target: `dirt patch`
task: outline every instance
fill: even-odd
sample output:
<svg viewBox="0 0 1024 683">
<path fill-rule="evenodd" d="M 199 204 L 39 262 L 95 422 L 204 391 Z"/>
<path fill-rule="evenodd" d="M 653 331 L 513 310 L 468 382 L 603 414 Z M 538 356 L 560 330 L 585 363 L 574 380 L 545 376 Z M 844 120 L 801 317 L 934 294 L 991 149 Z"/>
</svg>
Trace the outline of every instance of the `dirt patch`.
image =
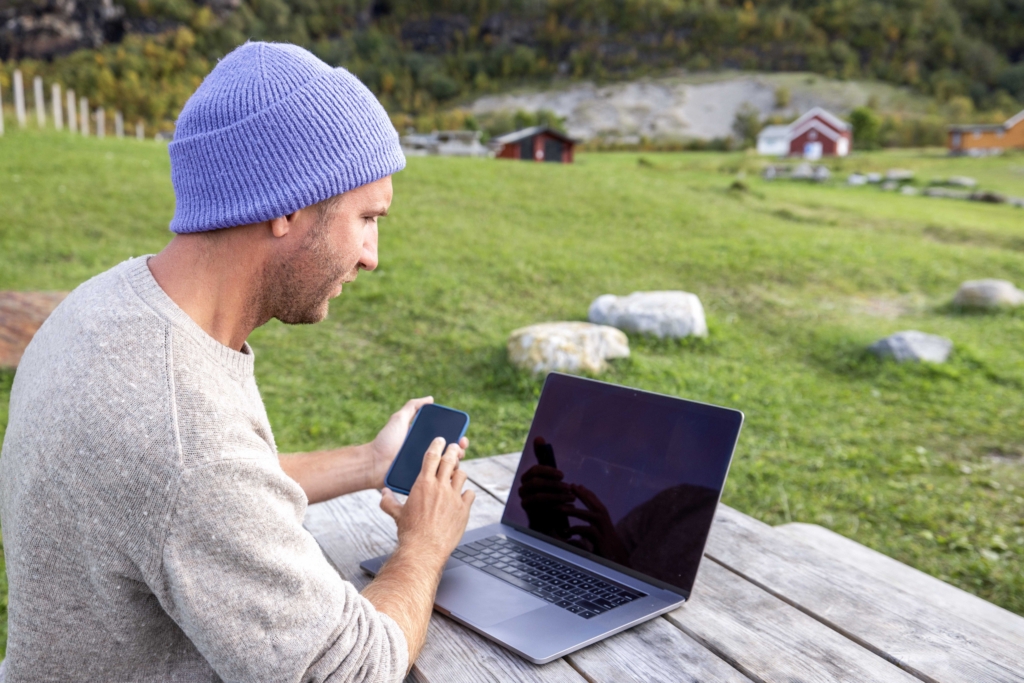
<svg viewBox="0 0 1024 683">
<path fill-rule="evenodd" d="M 67 296 L 68 292 L 36 292 L 0 291 L 0 367 L 13 368 L 17 366 L 25 349 L 38 329 L 57 305 Z"/>
</svg>

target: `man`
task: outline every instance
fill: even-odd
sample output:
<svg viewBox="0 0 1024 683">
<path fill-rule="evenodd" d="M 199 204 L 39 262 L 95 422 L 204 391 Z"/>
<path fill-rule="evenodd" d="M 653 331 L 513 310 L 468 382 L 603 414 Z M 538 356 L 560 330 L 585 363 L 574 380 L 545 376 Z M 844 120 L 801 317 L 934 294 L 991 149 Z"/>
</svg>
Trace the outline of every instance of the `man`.
<svg viewBox="0 0 1024 683">
<path fill-rule="evenodd" d="M 467 443 L 430 446 L 419 478 L 404 506 L 386 489 L 380 506 L 397 521 L 399 544 L 393 558 L 361 595 L 332 569 L 301 524 L 306 504 L 369 487 L 379 488 L 415 413 L 429 398 L 410 401 L 392 417 L 374 441 L 364 446 L 279 458 L 253 374 L 254 357 L 245 340 L 253 329 L 273 318 L 295 324 L 319 322 L 345 283 L 377 265 L 377 218 L 386 214 L 392 197 L 391 175 L 405 167 L 396 134 L 380 104 L 357 79 L 294 46 L 248 42 L 221 61 L 183 108 L 170 151 L 177 206 L 170 228 L 177 234 L 160 254 L 127 261 L 81 285 L 54 311 L 25 352 L 12 389 L 8 428 L 0 461 L 0 505 L 10 587 L 6 681 L 389 681 L 402 679 L 422 646 L 441 569 L 465 528 L 474 494 L 461 491 L 467 477 L 457 466 Z"/>
</svg>

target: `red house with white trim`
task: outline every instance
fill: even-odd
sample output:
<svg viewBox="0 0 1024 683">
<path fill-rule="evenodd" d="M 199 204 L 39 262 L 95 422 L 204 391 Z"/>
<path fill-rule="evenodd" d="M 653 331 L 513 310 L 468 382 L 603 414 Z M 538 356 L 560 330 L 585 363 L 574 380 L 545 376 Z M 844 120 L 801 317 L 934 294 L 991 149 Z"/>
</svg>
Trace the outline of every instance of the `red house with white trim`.
<svg viewBox="0 0 1024 683">
<path fill-rule="evenodd" d="M 845 156 L 849 154 L 852 141 L 852 126 L 820 107 L 814 107 L 791 124 L 789 136 L 790 141 L 789 155 L 815 159 L 825 156 Z"/>
</svg>

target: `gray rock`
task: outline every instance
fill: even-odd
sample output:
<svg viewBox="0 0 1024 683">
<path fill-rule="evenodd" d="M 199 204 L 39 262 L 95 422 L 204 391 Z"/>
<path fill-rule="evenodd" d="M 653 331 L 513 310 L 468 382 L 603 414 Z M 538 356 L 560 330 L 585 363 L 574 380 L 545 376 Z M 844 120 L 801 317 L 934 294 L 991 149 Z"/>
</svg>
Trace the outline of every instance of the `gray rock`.
<svg viewBox="0 0 1024 683">
<path fill-rule="evenodd" d="M 800 163 L 791 171 L 790 178 L 798 180 L 811 180 L 814 176 L 814 169 L 810 163 Z"/>
<path fill-rule="evenodd" d="M 598 297 L 589 307 L 588 318 L 591 322 L 611 326 L 629 332 L 654 335 L 660 338 L 681 338 L 689 336 L 707 336 L 708 332 L 704 311 L 699 298 L 694 294 L 681 291 L 655 291 L 651 292 L 635 292 L 624 298 L 609 294 Z"/>
<path fill-rule="evenodd" d="M 1007 203 L 1007 197 L 999 193 L 988 191 L 977 191 L 970 194 L 969 198 L 970 200 L 988 203 Z"/>
<path fill-rule="evenodd" d="M 910 185 L 905 185 L 900 190 L 901 194 L 911 196 L 915 196 L 920 193 L 918 189 Z"/>
<path fill-rule="evenodd" d="M 852 186 L 861 186 L 867 184 L 868 180 L 867 176 L 857 173 L 853 173 L 848 176 L 847 183 Z"/>
<path fill-rule="evenodd" d="M 873 184 L 879 184 L 882 180 L 882 175 L 879 173 L 866 173 L 867 182 Z"/>
<path fill-rule="evenodd" d="M 582 322 L 548 322 L 517 329 L 511 333 L 507 346 L 509 360 L 516 366 L 536 374 L 554 371 L 599 373 L 607 369 L 607 359 L 628 357 L 630 353 L 626 334 L 612 327 Z"/>
<path fill-rule="evenodd" d="M 899 182 L 889 180 L 885 182 L 880 186 L 883 191 L 896 191 L 899 187 Z"/>
<path fill-rule="evenodd" d="M 955 190 L 938 187 L 932 187 L 924 190 L 923 195 L 930 197 L 946 198 L 955 199 L 966 200 L 970 198 L 970 193 L 962 190 Z"/>
<path fill-rule="evenodd" d="M 945 180 L 945 184 L 953 186 L 969 188 L 973 188 L 977 186 L 977 182 L 974 178 L 963 176 L 953 176 Z"/>
<path fill-rule="evenodd" d="M 882 358 L 892 358 L 898 362 L 923 362 L 942 363 L 947 360 L 953 348 L 953 342 L 947 338 L 915 331 L 902 331 L 889 336 L 874 343 L 869 347 L 870 351 Z"/>
<path fill-rule="evenodd" d="M 987 308 L 996 308 L 1006 306 L 1016 306 L 1024 304 L 1024 293 L 1008 281 L 995 279 L 984 279 L 962 282 L 953 300 L 954 305 L 964 307 Z"/>
<path fill-rule="evenodd" d="M 914 172 L 906 169 L 889 169 L 886 174 L 886 180 L 898 182 L 908 182 L 914 179 Z"/>
</svg>

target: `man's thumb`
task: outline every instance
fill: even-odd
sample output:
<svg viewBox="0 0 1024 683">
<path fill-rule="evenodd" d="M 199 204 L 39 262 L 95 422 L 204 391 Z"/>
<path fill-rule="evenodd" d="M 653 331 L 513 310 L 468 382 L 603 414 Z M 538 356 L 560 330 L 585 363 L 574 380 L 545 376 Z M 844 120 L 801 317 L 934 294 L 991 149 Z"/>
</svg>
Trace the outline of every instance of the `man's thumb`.
<svg viewBox="0 0 1024 683">
<path fill-rule="evenodd" d="M 385 487 L 382 491 L 382 496 L 380 504 L 381 509 L 387 514 L 396 520 L 402 509 L 402 505 L 397 499 L 392 491 Z"/>
</svg>

